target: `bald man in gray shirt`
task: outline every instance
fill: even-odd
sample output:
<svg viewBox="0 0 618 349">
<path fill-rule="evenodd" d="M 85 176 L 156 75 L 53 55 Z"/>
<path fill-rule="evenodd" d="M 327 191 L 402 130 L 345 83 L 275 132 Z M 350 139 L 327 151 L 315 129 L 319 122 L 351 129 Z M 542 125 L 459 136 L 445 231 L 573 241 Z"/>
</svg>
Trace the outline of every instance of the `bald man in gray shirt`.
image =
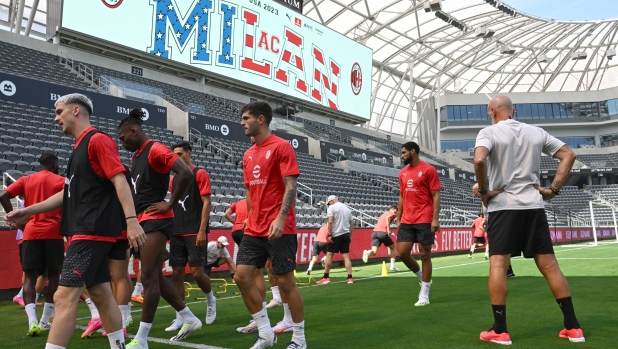
<svg viewBox="0 0 618 349">
<path fill-rule="evenodd" d="M 559 333 L 559 337 L 568 339 L 572 342 L 584 342 L 585 338 L 575 315 L 568 283 L 561 270 L 555 257 L 549 227 L 544 208 L 544 200 L 550 200 L 559 194 L 568 177 L 576 156 L 565 144 L 540 128 L 513 120 L 514 110 L 510 97 L 498 96 L 491 99 L 487 111 L 493 125 L 480 130 L 476 140 L 474 164 L 479 189 L 475 194 L 482 200 L 489 213 L 487 232 L 490 251 L 489 295 L 494 315 L 494 324 L 491 330 L 480 333 L 480 340 L 509 345 L 511 341 L 506 322 L 506 298 L 508 290 L 506 276 L 511 256 L 520 256 L 523 252 L 524 258 L 534 258 L 539 270 L 547 280 L 555 298 L 564 315 L 564 329 Z M 540 169 L 541 153 L 545 153 L 558 159 L 560 163 L 550 188 L 540 188 Z"/>
</svg>

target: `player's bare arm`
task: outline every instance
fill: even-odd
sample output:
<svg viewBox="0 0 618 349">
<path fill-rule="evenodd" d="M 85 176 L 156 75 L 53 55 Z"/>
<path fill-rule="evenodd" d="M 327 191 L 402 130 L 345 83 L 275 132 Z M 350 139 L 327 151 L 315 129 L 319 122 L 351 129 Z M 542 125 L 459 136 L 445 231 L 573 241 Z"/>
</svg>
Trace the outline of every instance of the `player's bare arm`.
<svg viewBox="0 0 618 349">
<path fill-rule="evenodd" d="M 495 196 L 503 192 L 504 192 L 504 188 L 497 190 L 489 190 L 488 185 L 487 179 L 488 175 L 488 169 L 487 158 L 489 154 L 489 149 L 483 146 L 479 146 L 475 148 L 474 167 L 477 180 L 477 190 L 478 196 L 482 201 L 485 207 L 488 207 L 490 200 Z M 474 186 L 473 191 L 474 193 Z"/>
<path fill-rule="evenodd" d="M 332 231 L 334 218 L 335 217 L 331 216 L 329 217 L 328 218 L 327 224 L 328 228 L 328 237 L 327 237 L 329 242 L 332 242 Z"/>
<path fill-rule="evenodd" d="M 386 224 L 386 229 L 388 234 L 391 235 L 393 234 L 391 230 L 390 226 L 392 222 L 393 218 L 389 217 L 387 217 Z"/>
<path fill-rule="evenodd" d="M 144 247 L 146 240 L 146 236 L 136 217 L 135 207 L 130 188 L 125 176 L 123 173 L 119 173 L 110 178 L 110 179 L 116 190 L 117 195 L 121 204 L 125 217 L 129 217 L 126 219 L 127 227 L 127 238 L 131 247 L 132 247 L 137 251 Z"/>
<path fill-rule="evenodd" d="M 230 209 L 229 208 L 225 211 L 224 216 L 230 223 L 234 224 L 235 223 L 235 219 L 236 218 L 232 217 L 232 213 Z"/>
<path fill-rule="evenodd" d="M 558 166 L 554 180 L 549 188 L 542 188 L 537 186 L 537 188 L 543 197 L 544 200 L 549 200 L 555 197 L 567 180 L 573 165 L 576 159 L 576 155 L 568 146 L 564 145 L 554 154 L 554 157 L 560 160 L 559 166 Z"/>
<path fill-rule="evenodd" d="M 172 166 L 172 170 L 178 177 L 178 183 L 177 188 L 175 187 L 168 203 L 164 201 L 151 204 L 145 211 L 146 213 L 154 215 L 155 214 L 168 212 L 173 209 L 174 203 L 178 202 L 187 190 L 194 177 L 193 173 L 185 163 L 181 159 L 177 158 Z"/>
<path fill-rule="evenodd" d="M 282 179 L 285 185 L 285 189 L 282 206 L 276 219 L 271 225 L 269 229 L 269 239 L 271 240 L 279 238 L 282 235 L 285 224 L 285 221 L 288 214 L 295 201 L 297 193 L 297 176 L 287 176 Z"/>
<path fill-rule="evenodd" d="M 432 191 L 431 193 L 433 201 L 433 211 L 434 209 L 433 216 L 431 225 L 431 229 L 433 233 L 437 232 L 440 228 L 439 217 L 441 201 L 440 198 L 440 191 Z"/>
<path fill-rule="evenodd" d="M 397 224 L 396 226 L 398 230 L 400 225 L 400 224 L 403 213 L 403 196 L 400 192 L 399 197 L 398 203 L 397 220 Z"/>
<path fill-rule="evenodd" d="M 47 212 L 55 210 L 61 208 L 62 206 L 64 190 L 63 190 L 50 197 L 46 200 L 42 202 L 29 206 L 25 208 L 12 211 L 5 215 L 4 218 L 7 223 L 12 226 L 19 226 L 24 225 L 28 220 L 30 216 Z"/>
<path fill-rule="evenodd" d="M 203 203 L 203 206 L 201 214 L 201 220 L 199 230 L 196 239 L 196 246 L 202 248 L 207 244 L 207 237 L 206 232 L 208 224 L 211 207 L 212 203 L 210 194 L 205 195 L 201 195 L 201 199 Z"/>
</svg>

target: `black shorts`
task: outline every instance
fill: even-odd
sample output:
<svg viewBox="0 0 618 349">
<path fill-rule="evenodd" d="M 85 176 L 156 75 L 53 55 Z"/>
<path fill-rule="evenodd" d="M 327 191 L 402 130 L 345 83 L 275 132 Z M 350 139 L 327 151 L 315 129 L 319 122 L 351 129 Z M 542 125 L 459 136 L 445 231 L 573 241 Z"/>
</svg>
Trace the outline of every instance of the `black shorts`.
<svg viewBox="0 0 618 349">
<path fill-rule="evenodd" d="M 297 240 L 297 234 L 284 234 L 278 239 L 269 241 L 268 237 L 258 237 L 247 235 L 244 236 L 238 251 L 236 264 L 241 265 L 251 265 L 260 268 L 264 267 L 267 259 L 271 259 L 275 274 L 284 274 L 292 271 L 296 269 Z"/>
<path fill-rule="evenodd" d="M 236 230 L 231 233 L 232 238 L 235 243 L 236 243 L 239 247 L 243 238 L 244 234 L 242 230 Z"/>
<path fill-rule="evenodd" d="M 347 234 L 340 235 L 332 238 L 332 243 L 327 245 L 327 252 L 331 253 L 335 253 L 339 252 L 343 254 L 349 253 L 349 249 L 351 241 L 350 234 L 346 233 Z"/>
<path fill-rule="evenodd" d="M 544 209 L 531 209 L 527 210 L 506 210 L 491 212 L 488 223 L 488 230 L 487 236 L 490 247 L 490 255 L 509 254 L 513 256 L 521 256 L 522 252 L 525 258 L 532 258 L 537 254 L 554 254 L 549 226 Z"/>
<path fill-rule="evenodd" d="M 57 268 L 62 266 L 64 258 L 64 240 L 60 239 L 43 239 L 39 240 L 24 240 L 20 245 L 20 259 L 22 267 L 22 270 L 36 270 L 43 271 L 48 268 Z"/>
<path fill-rule="evenodd" d="M 434 244 L 435 234 L 431 230 L 431 224 L 427 223 L 423 224 L 409 224 L 401 223 L 399 229 L 397 233 L 397 242 L 409 242 L 418 243 L 424 246 L 429 246 Z"/>
<path fill-rule="evenodd" d="M 221 257 L 214 262 L 210 264 L 206 265 L 204 270 L 206 274 L 206 275 L 210 276 L 212 269 L 215 268 L 219 267 L 219 264 L 221 260 Z"/>
<path fill-rule="evenodd" d="M 162 233 L 166 236 L 168 240 L 172 237 L 174 230 L 174 222 L 173 218 L 167 218 L 163 219 L 157 219 L 144 221 L 140 223 L 143 229 L 145 234 L 151 233 L 156 231 L 160 231 Z"/>
<path fill-rule="evenodd" d="M 315 241 L 314 241 L 312 249 L 312 256 L 319 256 L 320 252 L 325 253 L 327 252 L 327 248 L 328 244 L 323 242 Z"/>
<path fill-rule="evenodd" d="M 372 245 L 370 246 L 374 246 L 378 247 L 382 244 L 383 244 L 388 247 L 395 245 L 388 233 L 384 232 L 378 232 L 374 231 L 371 236 L 372 240 Z"/>
<path fill-rule="evenodd" d="M 474 237 L 474 243 L 477 244 L 485 244 L 486 242 L 486 240 L 484 236 L 482 237 Z"/>
<path fill-rule="evenodd" d="M 110 282 L 110 274 L 108 256 L 113 247 L 114 242 L 104 242 L 84 240 L 72 241 L 67 251 L 63 266 L 59 286 L 78 288 L 85 285 L 87 288 L 95 286 L 103 283 Z"/>
<path fill-rule="evenodd" d="M 126 252 L 129 248 L 129 244 L 128 239 L 118 239 L 114 244 L 111 250 L 108 255 L 108 258 L 114 260 L 118 260 L 122 261 L 127 259 Z"/>
<path fill-rule="evenodd" d="M 170 252 L 169 265 L 173 267 L 185 267 L 188 262 L 190 267 L 204 267 L 206 262 L 206 252 L 207 242 L 200 248 L 196 246 L 197 235 L 183 236 L 173 235 L 170 241 Z"/>
</svg>

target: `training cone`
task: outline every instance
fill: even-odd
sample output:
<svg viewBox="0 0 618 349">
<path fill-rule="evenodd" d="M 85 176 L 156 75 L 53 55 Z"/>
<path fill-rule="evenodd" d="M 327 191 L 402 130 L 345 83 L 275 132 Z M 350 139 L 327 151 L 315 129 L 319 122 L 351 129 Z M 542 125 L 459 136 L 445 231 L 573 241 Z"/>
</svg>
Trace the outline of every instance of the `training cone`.
<svg viewBox="0 0 618 349">
<path fill-rule="evenodd" d="M 383 260 L 383 262 L 382 271 L 381 276 L 387 276 L 385 277 L 389 276 L 386 264 Z"/>
</svg>

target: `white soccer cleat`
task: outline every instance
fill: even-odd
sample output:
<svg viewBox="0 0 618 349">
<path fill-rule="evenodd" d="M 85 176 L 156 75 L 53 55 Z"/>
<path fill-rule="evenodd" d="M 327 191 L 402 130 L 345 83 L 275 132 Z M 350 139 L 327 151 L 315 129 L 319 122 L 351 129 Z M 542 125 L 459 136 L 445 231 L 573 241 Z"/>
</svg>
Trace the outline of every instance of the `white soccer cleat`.
<svg viewBox="0 0 618 349">
<path fill-rule="evenodd" d="M 275 307 L 279 307 L 283 305 L 283 303 L 282 302 L 275 299 L 272 299 L 268 305 L 267 304 L 267 309 L 273 308 Z"/>
<path fill-rule="evenodd" d="M 189 323 L 184 323 L 178 334 L 170 339 L 172 341 L 180 341 L 184 340 L 189 337 L 192 333 L 202 328 L 202 322 L 198 319 L 196 318 L 193 322 Z"/>
<path fill-rule="evenodd" d="M 419 300 L 413 305 L 418 307 L 422 306 L 426 306 L 430 304 L 430 302 L 428 298 L 419 298 Z"/>
<path fill-rule="evenodd" d="M 488 254 L 484 254 L 486 255 L 484 256 L 487 261 L 489 257 Z"/>
<path fill-rule="evenodd" d="M 212 304 L 207 306 L 206 320 L 206 324 L 209 325 L 213 323 L 215 321 L 216 317 L 216 298 Z"/>
<path fill-rule="evenodd" d="M 277 343 L 277 338 L 276 334 L 273 333 L 271 337 L 266 339 L 259 336 L 256 339 L 253 346 L 249 349 L 261 349 L 270 347 L 275 346 L 273 345 Z"/>
<path fill-rule="evenodd" d="M 289 324 L 286 320 L 282 320 L 274 327 L 272 328 L 273 330 L 276 334 L 288 332 L 292 332 L 293 330 L 293 325 Z"/>
<path fill-rule="evenodd" d="M 167 332 L 172 332 L 177 331 L 182 327 L 183 323 L 183 321 L 176 319 L 174 319 L 171 323 L 171 325 L 164 330 Z"/>
<path fill-rule="evenodd" d="M 325 265 L 326 257 L 324 257 L 326 256 L 322 257 L 321 262 L 321 266 L 324 267 Z"/>
<path fill-rule="evenodd" d="M 293 341 L 292 341 L 288 343 L 287 344 L 286 349 L 307 349 L 307 345 L 306 343 L 300 344 L 297 343 Z"/>
<path fill-rule="evenodd" d="M 391 265 L 390 270 L 391 271 L 400 271 L 399 268 L 393 265 Z"/>
<path fill-rule="evenodd" d="M 129 314 L 126 319 L 126 324 L 125 328 L 126 327 L 130 326 L 133 322 L 133 319 L 131 315 Z"/>
<path fill-rule="evenodd" d="M 249 324 L 243 327 L 240 327 L 235 330 L 239 333 L 251 333 L 259 331 L 257 325 L 254 320 L 251 320 Z"/>
<path fill-rule="evenodd" d="M 362 259 L 364 263 L 367 263 L 368 261 L 368 259 L 370 252 L 369 250 L 363 250 L 363 252 Z"/>
</svg>

